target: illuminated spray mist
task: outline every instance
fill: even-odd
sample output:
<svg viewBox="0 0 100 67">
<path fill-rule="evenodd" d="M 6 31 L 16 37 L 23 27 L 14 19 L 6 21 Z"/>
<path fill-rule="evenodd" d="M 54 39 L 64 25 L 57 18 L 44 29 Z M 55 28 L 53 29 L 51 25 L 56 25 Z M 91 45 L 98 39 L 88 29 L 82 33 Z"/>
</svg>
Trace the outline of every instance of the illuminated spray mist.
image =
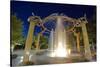
<svg viewBox="0 0 100 67">
<path fill-rule="evenodd" d="M 51 57 L 64 57 L 68 56 L 67 44 L 66 46 L 67 42 L 66 44 L 66 32 L 64 28 L 64 26 L 60 17 L 58 17 L 57 20 L 57 24 L 54 32 L 54 30 L 51 31 L 50 36 L 50 42 L 51 48 L 50 49 L 52 50 L 50 54 Z"/>
</svg>

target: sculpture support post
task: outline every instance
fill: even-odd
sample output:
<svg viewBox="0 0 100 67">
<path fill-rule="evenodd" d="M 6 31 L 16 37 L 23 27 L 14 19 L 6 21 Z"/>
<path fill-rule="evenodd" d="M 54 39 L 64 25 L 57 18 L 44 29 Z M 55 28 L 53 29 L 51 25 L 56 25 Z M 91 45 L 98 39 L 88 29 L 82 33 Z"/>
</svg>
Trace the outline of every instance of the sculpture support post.
<svg viewBox="0 0 100 67">
<path fill-rule="evenodd" d="M 84 43 L 85 55 L 86 59 L 91 60 L 92 59 L 91 54 L 90 46 L 89 43 L 87 31 L 85 22 L 83 22 L 82 25 L 82 30 Z"/>
<path fill-rule="evenodd" d="M 80 52 L 80 35 L 79 31 L 76 35 L 77 43 L 77 51 Z"/>
<path fill-rule="evenodd" d="M 30 24 L 28 33 L 25 45 L 25 49 L 23 61 L 24 63 L 29 61 L 29 56 L 31 48 L 32 43 L 33 33 L 35 24 L 36 23 L 31 21 Z"/>
<path fill-rule="evenodd" d="M 39 33 L 37 38 L 36 45 L 36 49 L 38 52 L 39 46 L 40 38 L 41 34 Z"/>
</svg>

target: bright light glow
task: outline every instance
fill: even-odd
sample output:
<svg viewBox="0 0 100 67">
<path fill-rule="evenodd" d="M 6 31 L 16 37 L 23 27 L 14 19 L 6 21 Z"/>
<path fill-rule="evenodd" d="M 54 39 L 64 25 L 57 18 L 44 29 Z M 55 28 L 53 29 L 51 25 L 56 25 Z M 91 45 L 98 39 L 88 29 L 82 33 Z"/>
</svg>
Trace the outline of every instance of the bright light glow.
<svg viewBox="0 0 100 67">
<path fill-rule="evenodd" d="M 60 43 L 59 41 L 57 48 L 51 53 L 51 57 L 67 57 L 68 55 L 68 53 L 66 47 L 63 46 L 61 41 Z M 70 51 L 70 50 L 69 49 L 69 51 Z"/>
<path fill-rule="evenodd" d="M 55 51 L 56 56 L 59 57 L 66 57 L 67 56 L 67 52 L 66 47 L 65 48 L 62 44 L 64 43 L 60 42 L 59 41 L 57 49 Z"/>
<path fill-rule="evenodd" d="M 19 63 L 23 62 L 23 56 L 19 57 L 20 59 Z M 30 61 L 33 55 L 29 55 L 29 59 Z"/>
<path fill-rule="evenodd" d="M 51 57 L 55 57 L 55 52 L 53 52 L 51 53 L 50 54 Z"/>
<path fill-rule="evenodd" d="M 71 52 L 71 49 L 68 49 L 68 54 L 72 53 Z"/>
<path fill-rule="evenodd" d="M 33 55 L 32 54 L 29 56 L 29 60 L 31 60 Z"/>
<path fill-rule="evenodd" d="M 23 56 L 19 57 L 20 61 L 18 62 L 18 64 L 22 62 L 23 62 Z"/>
<path fill-rule="evenodd" d="M 30 54 L 28 50 L 26 53 L 28 56 Z"/>
</svg>

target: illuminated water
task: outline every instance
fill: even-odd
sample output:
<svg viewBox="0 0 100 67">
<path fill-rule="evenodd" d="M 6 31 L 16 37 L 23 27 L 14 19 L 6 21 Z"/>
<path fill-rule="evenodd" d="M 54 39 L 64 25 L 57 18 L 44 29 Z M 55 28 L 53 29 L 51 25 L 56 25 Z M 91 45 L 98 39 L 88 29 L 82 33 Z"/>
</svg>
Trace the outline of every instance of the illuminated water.
<svg viewBox="0 0 100 67">
<path fill-rule="evenodd" d="M 62 22 L 62 20 L 59 16 L 57 19 L 55 31 L 53 30 L 51 31 L 50 38 L 50 45 L 51 45 L 50 49 L 51 51 L 50 56 L 53 57 L 67 57 L 68 55 L 67 45 L 66 40 L 66 32 L 64 28 L 64 26 Z"/>
</svg>

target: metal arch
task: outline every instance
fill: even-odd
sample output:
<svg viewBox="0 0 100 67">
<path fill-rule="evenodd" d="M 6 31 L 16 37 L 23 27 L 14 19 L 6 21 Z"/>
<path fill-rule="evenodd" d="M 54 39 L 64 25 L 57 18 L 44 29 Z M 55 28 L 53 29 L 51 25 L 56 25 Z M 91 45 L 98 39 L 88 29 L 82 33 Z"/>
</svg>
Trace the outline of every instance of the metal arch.
<svg viewBox="0 0 100 67">
<path fill-rule="evenodd" d="M 76 19 L 68 17 L 69 16 L 47 16 L 47 17 L 43 19 L 43 23 L 44 23 L 51 19 L 54 20 L 59 17 L 64 19 L 64 21 L 73 22 L 75 22 Z"/>
<path fill-rule="evenodd" d="M 48 17 L 44 18 L 42 22 L 43 22 L 43 24 L 47 22 L 49 20 L 55 20 L 59 17 L 61 17 L 63 20 L 63 22 L 67 22 L 70 23 L 68 22 L 72 23 L 73 27 L 65 32 L 69 32 L 69 31 L 73 32 L 73 30 L 75 27 L 75 25 L 73 24 L 77 23 L 76 20 L 79 21 L 77 19 L 71 18 L 67 16 L 46 16 Z"/>
<path fill-rule="evenodd" d="M 41 18 L 38 16 L 30 16 L 27 20 L 28 22 L 33 21 L 38 23 L 42 22 Z"/>
<path fill-rule="evenodd" d="M 69 16 L 50 16 L 52 15 L 48 16 L 42 20 L 41 20 L 39 16 L 33 16 L 35 17 L 31 16 L 30 20 L 36 17 L 38 18 L 39 22 L 37 22 L 41 24 L 39 25 L 44 29 L 40 32 L 42 33 L 46 31 L 46 30 L 50 32 L 51 31 L 47 29 L 44 25 L 44 23 L 45 23 L 49 20 L 55 20 L 59 17 L 63 19 L 63 22 L 72 23 L 73 27 L 70 29 L 65 32 L 67 32 L 72 31 L 73 33 L 73 29 L 76 27 L 80 27 L 81 26 L 81 22 L 85 19 L 86 22 L 86 18 L 82 17 L 77 19 L 68 17 Z M 36 19 L 36 21 L 37 21 L 37 20 Z"/>
</svg>

